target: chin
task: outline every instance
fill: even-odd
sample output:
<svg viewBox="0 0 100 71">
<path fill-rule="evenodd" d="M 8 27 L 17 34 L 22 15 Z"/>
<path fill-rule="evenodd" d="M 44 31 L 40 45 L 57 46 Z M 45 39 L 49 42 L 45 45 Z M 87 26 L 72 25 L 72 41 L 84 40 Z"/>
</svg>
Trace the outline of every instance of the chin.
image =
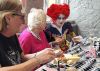
<svg viewBox="0 0 100 71">
<path fill-rule="evenodd" d="M 63 26 L 61 25 L 57 26 L 59 27 Z"/>
<path fill-rule="evenodd" d="M 16 33 L 19 33 L 20 31 L 21 30 L 16 30 Z"/>
</svg>

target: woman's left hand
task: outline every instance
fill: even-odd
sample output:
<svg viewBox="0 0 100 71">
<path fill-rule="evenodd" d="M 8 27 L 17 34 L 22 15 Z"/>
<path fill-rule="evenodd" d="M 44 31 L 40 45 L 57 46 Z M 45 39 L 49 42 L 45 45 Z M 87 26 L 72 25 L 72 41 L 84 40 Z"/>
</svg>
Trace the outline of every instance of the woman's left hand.
<svg viewBox="0 0 100 71">
<path fill-rule="evenodd" d="M 77 36 L 72 38 L 73 42 L 78 43 L 80 43 L 83 38 L 81 37 L 83 36 Z"/>
</svg>

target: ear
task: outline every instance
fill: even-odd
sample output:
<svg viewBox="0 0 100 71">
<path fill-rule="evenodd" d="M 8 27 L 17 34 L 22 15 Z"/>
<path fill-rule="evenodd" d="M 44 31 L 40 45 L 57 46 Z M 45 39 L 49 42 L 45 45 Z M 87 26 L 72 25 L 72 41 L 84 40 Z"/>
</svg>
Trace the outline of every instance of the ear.
<svg viewBox="0 0 100 71">
<path fill-rule="evenodd" d="M 9 14 L 5 15 L 5 19 L 8 25 L 10 22 L 11 16 L 12 15 Z"/>
</svg>

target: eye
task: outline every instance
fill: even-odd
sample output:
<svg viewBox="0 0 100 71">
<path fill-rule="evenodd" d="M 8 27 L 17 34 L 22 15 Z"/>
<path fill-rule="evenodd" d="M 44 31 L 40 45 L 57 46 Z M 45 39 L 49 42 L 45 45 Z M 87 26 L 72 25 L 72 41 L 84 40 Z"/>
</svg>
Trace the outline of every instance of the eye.
<svg viewBox="0 0 100 71">
<path fill-rule="evenodd" d="M 24 16 L 24 15 L 16 13 L 11 14 L 17 16 Z"/>
<path fill-rule="evenodd" d="M 59 17 L 56 19 L 62 20 L 60 19 L 64 20 L 66 18 L 64 17 Z"/>
<path fill-rule="evenodd" d="M 21 16 L 19 17 L 24 18 L 24 15 L 16 13 L 11 14 L 15 16 Z"/>
</svg>

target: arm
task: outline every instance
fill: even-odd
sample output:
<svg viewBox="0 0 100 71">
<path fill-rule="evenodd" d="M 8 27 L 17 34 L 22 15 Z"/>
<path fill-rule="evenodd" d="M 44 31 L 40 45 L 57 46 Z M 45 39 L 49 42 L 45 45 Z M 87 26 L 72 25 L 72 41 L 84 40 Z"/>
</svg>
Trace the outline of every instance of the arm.
<svg viewBox="0 0 100 71">
<path fill-rule="evenodd" d="M 30 71 L 39 65 L 41 63 L 36 59 L 38 58 L 33 58 L 21 64 L 15 65 L 16 66 L 3 67 L 0 68 L 0 71 Z"/>
<path fill-rule="evenodd" d="M 28 60 L 29 60 L 37 55 L 37 53 L 30 54 L 26 54 L 22 53 L 21 57 L 22 55 L 21 59 L 22 57 L 22 62 L 24 62 Z"/>
<path fill-rule="evenodd" d="M 73 30 L 73 28 L 70 22 L 65 22 L 63 26 L 64 32 L 63 34 L 64 38 L 70 41 L 71 41 L 71 40 L 75 35 L 76 37 L 76 35 Z"/>
<path fill-rule="evenodd" d="M 55 58 L 55 55 L 54 50 L 50 49 L 52 48 L 48 48 L 43 50 L 39 52 L 38 51 L 38 55 L 25 62 L 22 63 L 14 66 L 5 67 L 1 67 L 0 70 L 1 71 L 30 71 L 38 66 L 38 65 L 43 64 L 49 62 Z M 24 56 L 23 55 L 23 57 L 24 57 Z"/>
</svg>

